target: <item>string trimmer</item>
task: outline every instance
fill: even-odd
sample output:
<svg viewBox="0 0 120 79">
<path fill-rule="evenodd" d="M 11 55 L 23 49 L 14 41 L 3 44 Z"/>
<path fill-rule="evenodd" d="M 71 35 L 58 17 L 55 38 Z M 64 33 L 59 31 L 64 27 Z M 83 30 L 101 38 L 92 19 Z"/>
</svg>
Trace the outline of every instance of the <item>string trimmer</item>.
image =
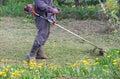
<svg viewBox="0 0 120 79">
<path fill-rule="evenodd" d="M 54 15 L 52 18 L 52 15 L 50 19 L 49 19 L 39 15 L 39 14 L 35 12 L 32 6 L 32 4 L 29 4 L 25 6 L 24 11 L 25 13 L 29 13 L 35 15 L 35 16 L 39 16 L 40 18 L 44 19 L 53 24 L 64 30 L 77 37 L 90 44 L 95 47 L 94 48 L 94 49 L 91 50 L 91 52 L 95 52 L 96 49 L 100 50 L 99 51 L 99 55 L 103 55 L 104 54 L 104 50 L 98 46 L 91 42 L 87 40 L 73 32 L 63 27 L 55 22 L 54 17 Z"/>
</svg>

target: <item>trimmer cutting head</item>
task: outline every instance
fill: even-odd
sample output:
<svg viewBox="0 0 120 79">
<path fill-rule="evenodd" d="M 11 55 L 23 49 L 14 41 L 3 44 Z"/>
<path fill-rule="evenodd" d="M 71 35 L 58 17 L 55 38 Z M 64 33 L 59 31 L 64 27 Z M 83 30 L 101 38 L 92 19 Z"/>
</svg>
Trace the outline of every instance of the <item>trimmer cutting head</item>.
<svg viewBox="0 0 120 79">
<path fill-rule="evenodd" d="M 102 55 L 100 56 L 104 55 L 104 50 L 103 49 L 99 49 L 99 55 Z"/>
<path fill-rule="evenodd" d="M 90 50 L 90 52 L 94 52 L 98 49 L 99 50 L 99 54 L 97 54 L 101 56 L 104 55 L 104 50 L 101 48 L 95 47 L 95 48 Z"/>
</svg>

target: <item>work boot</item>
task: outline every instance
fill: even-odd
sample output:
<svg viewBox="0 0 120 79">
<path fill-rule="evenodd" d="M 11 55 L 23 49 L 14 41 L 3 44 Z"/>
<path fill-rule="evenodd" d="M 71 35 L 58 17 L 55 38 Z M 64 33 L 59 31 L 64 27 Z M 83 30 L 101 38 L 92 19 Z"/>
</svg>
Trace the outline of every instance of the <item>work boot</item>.
<svg viewBox="0 0 120 79">
<path fill-rule="evenodd" d="M 42 46 L 41 45 L 36 55 L 36 59 L 46 59 L 49 58 L 45 55 L 44 51 L 44 47 Z"/>
</svg>

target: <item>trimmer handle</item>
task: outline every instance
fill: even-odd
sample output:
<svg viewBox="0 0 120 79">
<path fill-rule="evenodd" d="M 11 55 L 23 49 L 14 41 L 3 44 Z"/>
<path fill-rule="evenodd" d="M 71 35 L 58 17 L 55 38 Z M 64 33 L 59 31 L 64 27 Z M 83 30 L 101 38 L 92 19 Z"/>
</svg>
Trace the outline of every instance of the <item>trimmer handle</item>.
<svg viewBox="0 0 120 79">
<path fill-rule="evenodd" d="M 50 17 L 49 19 L 48 17 L 48 21 L 52 24 L 54 25 L 56 22 L 55 14 L 52 14 Z"/>
</svg>

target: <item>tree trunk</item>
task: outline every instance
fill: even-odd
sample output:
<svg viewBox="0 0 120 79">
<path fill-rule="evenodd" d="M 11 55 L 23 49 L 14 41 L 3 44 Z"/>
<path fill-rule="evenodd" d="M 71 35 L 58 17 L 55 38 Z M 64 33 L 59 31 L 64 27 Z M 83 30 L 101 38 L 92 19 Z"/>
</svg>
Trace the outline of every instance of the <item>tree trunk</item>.
<svg viewBox="0 0 120 79">
<path fill-rule="evenodd" d="M 118 0 L 118 4 L 120 5 L 120 0 Z"/>
<path fill-rule="evenodd" d="M 3 0 L 0 0 L 0 7 L 2 4 Z"/>
<path fill-rule="evenodd" d="M 8 1 L 9 0 L 0 0 L 0 7 L 2 5 L 6 5 Z"/>
<path fill-rule="evenodd" d="M 60 4 L 60 6 L 65 3 L 65 0 L 57 0 L 59 6 Z"/>
<path fill-rule="evenodd" d="M 79 5 L 79 0 L 74 0 L 75 6 L 78 7 Z"/>
</svg>

